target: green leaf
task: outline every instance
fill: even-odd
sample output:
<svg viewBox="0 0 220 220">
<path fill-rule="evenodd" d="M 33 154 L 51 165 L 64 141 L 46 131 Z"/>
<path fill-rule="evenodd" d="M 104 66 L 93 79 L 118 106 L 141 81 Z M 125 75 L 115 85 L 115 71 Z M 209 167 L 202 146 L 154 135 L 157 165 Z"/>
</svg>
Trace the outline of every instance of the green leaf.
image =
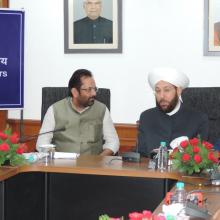
<svg viewBox="0 0 220 220">
<path fill-rule="evenodd" d="M 110 219 L 108 215 L 106 214 L 99 216 L 99 220 L 109 220 Z"/>
</svg>

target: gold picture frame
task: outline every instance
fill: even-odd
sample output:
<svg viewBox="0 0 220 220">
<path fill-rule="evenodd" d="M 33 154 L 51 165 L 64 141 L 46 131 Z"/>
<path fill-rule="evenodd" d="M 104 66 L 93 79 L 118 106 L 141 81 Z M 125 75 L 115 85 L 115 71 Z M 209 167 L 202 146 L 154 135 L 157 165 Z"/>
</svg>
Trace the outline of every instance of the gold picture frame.
<svg viewBox="0 0 220 220">
<path fill-rule="evenodd" d="M 0 7 L 4 8 L 8 8 L 9 6 L 9 0 L 0 0 Z"/>
</svg>

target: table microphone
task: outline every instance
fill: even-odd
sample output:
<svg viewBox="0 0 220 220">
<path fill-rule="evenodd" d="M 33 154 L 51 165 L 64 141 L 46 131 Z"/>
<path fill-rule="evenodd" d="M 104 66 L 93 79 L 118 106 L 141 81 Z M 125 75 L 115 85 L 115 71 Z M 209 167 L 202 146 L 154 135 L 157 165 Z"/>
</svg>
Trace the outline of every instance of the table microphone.
<svg viewBox="0 0 220 220">
<path fill-rule="evenodd" d="M 20 137 L 19 141 L 17 142 L 22 143 L 24 143 L 32 140 L 38 137 L 39 136 L 50 133 L 60 132 L 61 131 L 65 131 L 66 129 L 66 127 L 61 127 L 63 128 L 59 128 L 52 130 L 40 133 L 30 136 Z"/>
<path fill-rule="evenodd" d="M 138 139 L 136 139 L 136 150 L 132 152 L 126 152 L 122 154 L 122 160 L 125 162 L 140 162 L 140 153 L 138 152 L 139 150 Z"/>
</svg>

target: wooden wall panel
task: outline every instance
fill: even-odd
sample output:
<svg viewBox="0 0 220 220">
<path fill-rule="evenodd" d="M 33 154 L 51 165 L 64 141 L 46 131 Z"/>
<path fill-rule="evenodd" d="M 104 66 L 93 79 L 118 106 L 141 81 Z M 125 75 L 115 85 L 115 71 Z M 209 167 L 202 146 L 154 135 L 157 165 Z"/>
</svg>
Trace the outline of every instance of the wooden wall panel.
<svg viewBox="0 0 220 220">
<path fill-rule="evenodd" d="M 136 124 L 115 124 L 116 130 L 118 134 L 120 141 L 120 152 L 130 151 L 134 149 L 136 145 L 137 128 Z M 38 120 L 24 120 L 23 132 L 24 136 L 30 136 L 38 134 L 40 129 L 40 121 Z M 20 120 L 10 119 L 6 120 L 11 127 L 12 127 L 13 131 L 15 131 L 19 133 L 20 127 Z M 29 146 L 29 151 L 34 151 L 35 149 L 36 141 L 37 137 L 31 141 L 27 142 L 28 148 Z"/>
<path fill-rule="evenodd" d="M 120 141 L 120 152 L 130 151 L 134 150 L 136 146 L 137 130 L 137 125 L 135 124 L 121 124 L 117 123 L 115 124 L 116 130 L 117 131 Z"/>
<path fill-rule="evenodd" d="M 0 130 L 4 130 L 6 127 L 7 122 L 8 112 L 7 110 L 1 110 L 0 113 Z"/>
<path fill-rule="evenodd" d="M 40 121 L 38 120 L 24 120 L 23 127 L 23 136 L 25 137 L 29 137 L 33 135 L 37 135 L 39 133 L 40 127 Z M 12 119 L 8 119 L 8 124 L 12 127 L 13 131 L 18 133 L 20 136 L 20 120 Z M 37 137 L 31 140 L 26 142 L 28 146 L 28 151 L 35 151 L 35 149 Z"/>
</svg>

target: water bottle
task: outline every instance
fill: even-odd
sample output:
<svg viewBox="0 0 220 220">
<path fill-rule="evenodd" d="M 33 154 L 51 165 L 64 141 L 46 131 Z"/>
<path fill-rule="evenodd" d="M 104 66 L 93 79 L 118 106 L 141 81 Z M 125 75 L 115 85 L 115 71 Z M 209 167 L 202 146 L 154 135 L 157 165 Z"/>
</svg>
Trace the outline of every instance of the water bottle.
<svg viewBox="0 0 220 220">
<path fill-rule="evenodd" d="M 158 153 L 158 169 L 161 171 L 165 171 L 167 170 L 168 162 L 168 153 L 166 145 L 166 142 L 160 142 L 160 145 Z"/>
<path fill-rule="evenodd" d="M 176 189 L 172 197 L 171 203 L 178 203 L 183 205 L 184 206 L 185 206 L 187 193 L 186 192 L 184 188 L 184 183 L 182 182 L 177 182 L 176 185 Z"/>
</svg>

